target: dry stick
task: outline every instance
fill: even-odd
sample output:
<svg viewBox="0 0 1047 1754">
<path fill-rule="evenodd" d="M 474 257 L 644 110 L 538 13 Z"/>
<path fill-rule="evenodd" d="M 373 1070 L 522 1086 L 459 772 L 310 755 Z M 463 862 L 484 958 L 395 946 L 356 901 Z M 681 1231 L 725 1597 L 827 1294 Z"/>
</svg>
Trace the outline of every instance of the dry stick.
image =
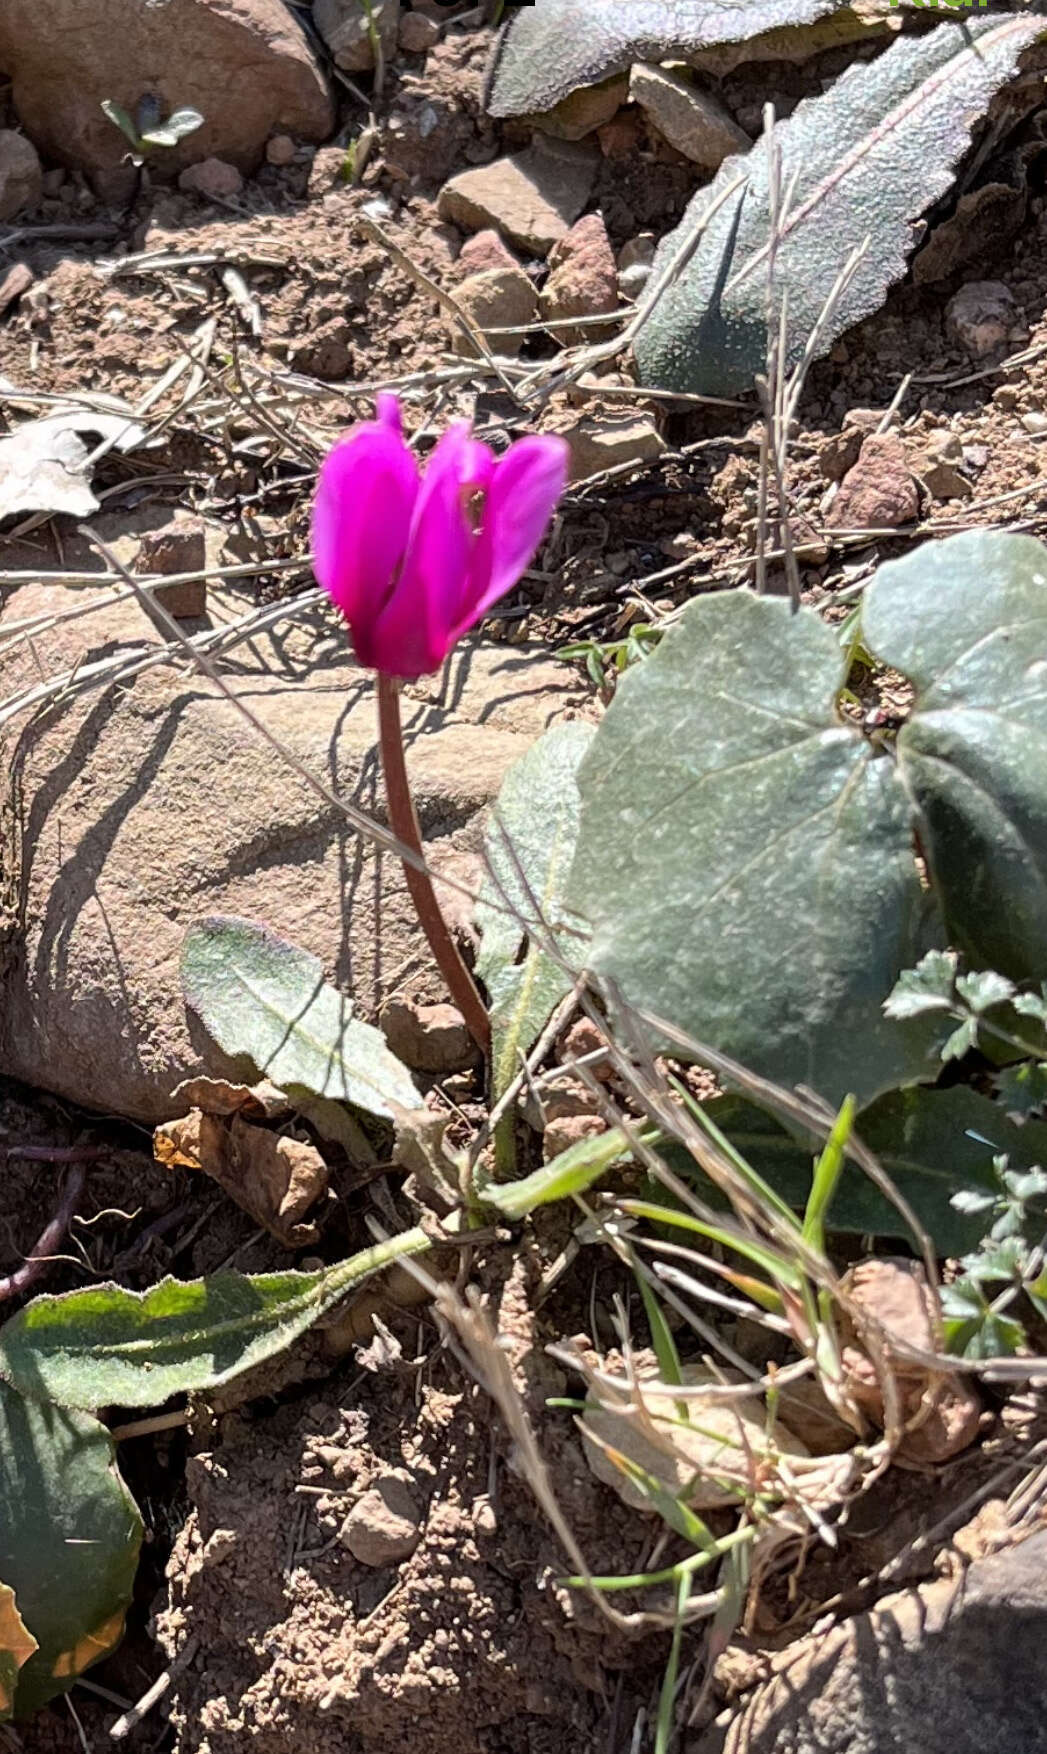
<svg viewBox="0 0 1047 1754">
<path fill-rule="evenodd" d="M 20 1268 L 0 1279 L 0 1302 L 6 1301 L 25 1292 L 44 1275 L 65 1235 L 84 1187 L 87 1172 L 82 1163 L 74 1163 L 58 1208 Z"/>
<path fill-rule="evenodd" d="M 424 864 L 420 867 L 404 862 L 404 872 L 415 909 L 436 962 L 476 1044 L 485 1057 L 489 1057 L 491 1041 L 490 1020 L 477 988 L 451 935 Z M 423 860 L 421 836 L 405 766 L 398 680 L 379 671 L 377 679 L 377 693 L 381 758 L 392 831 Z"/>
<path fill-rule="evenodd" d="M 110 1738 L 119 1741 L 123 1739 L 134 1729 L 168 1690 L 175 1675 L 192 1661 L 198 1649 L 198 1640 L 191 1637 L 181 1648 L 174 1660 L 141 1697 L 136 1704 L 113 1724 L 109 1732 Z"/>
</svg>

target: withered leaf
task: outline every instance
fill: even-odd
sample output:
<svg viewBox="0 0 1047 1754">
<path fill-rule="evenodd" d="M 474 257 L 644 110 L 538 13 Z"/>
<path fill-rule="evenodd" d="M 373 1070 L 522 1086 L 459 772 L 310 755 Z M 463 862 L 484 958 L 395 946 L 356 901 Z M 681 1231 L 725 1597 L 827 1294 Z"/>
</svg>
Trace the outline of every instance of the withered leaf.
<svg viewBox="0 0 1047 1754">
<path fill-rule="evenodd" d="M 247 1118 L 273 1120 L 290 1113 L 292 1106 L 286 1094 L 265 1078 L 252 1086 L 230 1082 L 223 1079 L 200 1076 L 182 1082 L 173 1091 L 172 1098 L 211 1115 L 229 1115 L 240 1112 Z"/>
<path fill-rule="evenodd" d="M 154 1156 L 167 1167 L 186 1167 L 204 1172 L 219 1184 L 229 1196 L 286 1247 L 298 1248 L 313 1244 L 319 1235 L 316 1223 L 305 1222 L 305 1214 L 327 1193 L 329 1169 L 314 1146 L 251 1124 L 238 1113 L 228 1116 L 206 1114 L 196 1107 L 187 1117 L 159 1126 L 154 1135 Z"/>
</svg>

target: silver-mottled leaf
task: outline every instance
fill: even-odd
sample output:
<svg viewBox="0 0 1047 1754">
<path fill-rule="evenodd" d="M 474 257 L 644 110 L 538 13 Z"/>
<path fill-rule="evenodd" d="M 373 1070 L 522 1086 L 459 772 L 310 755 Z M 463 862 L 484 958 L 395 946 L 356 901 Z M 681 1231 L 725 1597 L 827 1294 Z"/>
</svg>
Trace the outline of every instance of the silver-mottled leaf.
<svg viewBox="0 0 1047 1754">
<path fill-rule="evenodd" d="M 986 15 L 959 24 L 948 21 L 926 35 L 903 37 L 873 60 L 852 66 L 825 94 L 805 100 L 774 133 L 781 160 L 781 189 L 794 188 L 788 214 L 779 231 L 775 270 L 775 310 L 787 299 L 787 363 L 797 361 L 852 250 L 868 237 L 870 245 L 820 334 L 822 354 L 842 332 L 880 306 L 889 287 L 903 276 L 916 239 L 915 222 L 951 185 L 953 168 L 970 143 L 971 131 L 997 91 L 1013 76 L 1022 52 L 1047 28 L 1043 17 Z M 665 239 L 656 255 L 652 279 L 701 238 L 675 283 L 664 293 L 636 340 L 636 355 L 643 382 L 679 391 L 729 396 L 747 389 L 766 363 L 771 161 L 766 137 L 748 153 L 727 159 L 712 183 L 695 195 L 679 227 Z M 712 212 L 723 191 L 741 177 L 743 183 Z"/>
</svg>

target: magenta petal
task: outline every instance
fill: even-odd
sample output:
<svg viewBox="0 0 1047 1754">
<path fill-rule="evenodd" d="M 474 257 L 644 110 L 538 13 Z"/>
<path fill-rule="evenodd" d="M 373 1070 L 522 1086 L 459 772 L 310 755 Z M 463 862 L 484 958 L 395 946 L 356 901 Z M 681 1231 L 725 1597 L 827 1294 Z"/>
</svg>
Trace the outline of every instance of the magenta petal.
<svg viewBox="0 0 1047 1754">
<path fill-rule="evenodd" d="M 375 664 L 389 674 L 412 679 L 437 668 L 452 645 L 469 574 L 473 539 L 466 504 L 470 488 L 479 486 L 490 473 L 490 454 L 473 440 L 465 424 L 450 428 L 433 451 L 415 505 L 407 553 L 398 584 L 375 627 Z"/>
<path fill-rule="evenodd" d="M 378 423 L 394 432 L 398 436 L 402 436 L 402 416 L 398 398 L 392 392 L 380 392 L 376 397 L 376 418 Z"/>
<path fill-rule="evenodd" d="M 314 509 L 312 534 L 314 569 L 317 577 L 351 625 L 360 655 L 364 656 L 368 628 L 387 600 L 407 547 L 412 514 L 420 488 L 416 462 L 400 436 L 387 424 L 367 424 L 357 428 L 332 449 L 321 468 Z"/>
<path fill-rule="evenodd" d="M 480 534 L 477 540 L 468 601 L 463 607 L 464 619 L 458 623 L 458 634 L 479 619 L 519 578 L 532 559 L 544 535 L 567 478 L 568 448 L 565 441 L 555 436 L 531 436 L 514 443 L 496 465 L 487 494 Z"/>
</svg>

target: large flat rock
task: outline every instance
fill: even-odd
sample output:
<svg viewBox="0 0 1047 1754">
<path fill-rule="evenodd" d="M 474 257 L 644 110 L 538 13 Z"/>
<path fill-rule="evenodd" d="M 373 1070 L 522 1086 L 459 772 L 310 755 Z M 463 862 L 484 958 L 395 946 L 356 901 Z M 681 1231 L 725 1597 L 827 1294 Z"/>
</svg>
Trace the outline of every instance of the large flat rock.
<svg viewBox="0 0 1047 1754">
<path fill-rule="evenodd" d="M 100 109 L 103 100 L 115 100 L 134 118 L 142 98 L 157 99 L 163 117 L 184 106 L 199 110 L 204 126 L 158 157 L 161 167 L 177 168 L 216 154 L 250 170 L 259 162 L 268 134 L 277 129 L 320 142 L 334 130 L 334 112 L 328 88 L 303 31 L 283 0 L 2 0 L 0 7 L 0 68 L 12 80 L 15 109 L 29 137 L 49 158 L 89 171 L 105 170 L 122 162 L 128 143 Z"/>
<path fill-rule="evenodd" d="M 218 911 L 253 916 L 321 957 L 329 976 L 354 994 L 359 1012 L 374 1017 L 383 999 L 405 985 L 429 997 L 443 996 L 417 928 L 398 861 L 373 850 L 280 759 L 205 678 L 165 665 L 121 686 L 87 692 L 0 726 L 0 752 L 5 774 L 3 851 L 6 929 L 0 942 L 0 1070 L 92 1108 L 154 1122 L 171 1114 L 170 1091 L 204 1064 L 207 1044 L 192 1037 L 179 990 L 178 967 L 183 934 L 190 921 Z M 571 672 L 542 651 L 477 645 L 459 648 L 445 674 L 408 689 L 403 703 L 410 769 L 427 847 L 434 859 L 468 870 L 481 839 L 480 809 L 495 795 L 508 766 L 548 724 L 580 699 Z M 310 612 L 233 651 L 223 663 L 226 678 L 273 734 L 339 793 L 384 822 L 371 675 L 351 662 L 341 624 L 327 610 Z M 28 643 L 0 648 L 0 701 L 39 678 L 39 661 L 53 674 L 158 640 L 135 603 L 123 603 L 59 625 Z M 52 585 L 27 585 L 8 598 L 0 628 L 35 614 L 70 608 L 72 593 Z M 250 599 L 217 603 L 216 618 L 243 613 Z"/>
</svg>

